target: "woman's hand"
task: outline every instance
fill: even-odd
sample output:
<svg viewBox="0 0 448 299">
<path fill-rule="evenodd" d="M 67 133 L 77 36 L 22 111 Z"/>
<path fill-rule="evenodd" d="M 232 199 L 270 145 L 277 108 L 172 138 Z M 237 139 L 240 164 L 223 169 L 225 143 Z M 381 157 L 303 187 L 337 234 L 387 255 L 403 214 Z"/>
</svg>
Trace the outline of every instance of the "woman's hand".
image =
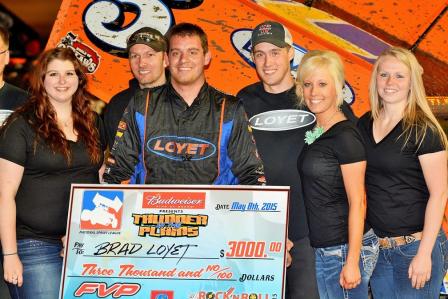
<svg viewBox="0 0 448 299">
<path fill-rule="evenodd" d="M 3 257 L 4 278 L 6 282 L 17 285 L 20 288 L 23 284 L 23 267 L 21 262 L 17 254 L 13 254 L 15 255 L 7 255 Z"/>
<path fill-rule="evenodd" d="M 419 289 L 424 287 L 425 283 L 430 280 L 431 274 L 432 263 L 431 259 L 431 255 L 419 254 L 417 254 L 412 260 L 409 267 L 408 274 L 410 280 L 413 288 Z"/>
<path fill-rule="evenodd" d="M 352 289 L 357 287 L 361 282 L 361 275 L 359 267 L 359 265 L 354 263 L 347 262 L 343 267 L 341 272 L 340 275 L 340 285 L 345 289 Z"/>
</svg>

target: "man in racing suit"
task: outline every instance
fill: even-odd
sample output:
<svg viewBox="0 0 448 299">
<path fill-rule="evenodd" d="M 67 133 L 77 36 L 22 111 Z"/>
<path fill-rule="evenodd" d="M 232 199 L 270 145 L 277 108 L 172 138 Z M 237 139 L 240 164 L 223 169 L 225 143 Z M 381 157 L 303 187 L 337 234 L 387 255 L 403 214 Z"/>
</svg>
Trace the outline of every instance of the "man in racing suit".
<svg viewBox="0 0 448 299">
<path fill-rule="evenodd" d="M 222 93 L 206 83 L 204 69 L 209 63 L 211 58 L 205 33 L 200 27 L 187 23 L 181 23 L 171 28 L 167 35 L 169 45 L 168 54 L 169 68 L 171 76 L 169 84 L 144 90 L 137 93 L 130 102 L 119 124 L 116 139 L 112 148 L 111 155 L 108 159 L 104 179 L 108 183 L 195 184 L 242 184 L 247 185 L 264 183 L 264 176 L 262 164 L 256 152 L 255 146 L 242 105 L 235 97 Z"/>
</svg>

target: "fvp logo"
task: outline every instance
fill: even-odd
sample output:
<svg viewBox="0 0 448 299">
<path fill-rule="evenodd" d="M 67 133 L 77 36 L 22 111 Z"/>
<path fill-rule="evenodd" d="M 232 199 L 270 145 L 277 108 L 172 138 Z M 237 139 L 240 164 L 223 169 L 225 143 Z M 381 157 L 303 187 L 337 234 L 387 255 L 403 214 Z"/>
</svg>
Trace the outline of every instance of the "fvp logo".
<svg viewBox="0 0 448 299">
<path fill-rule="evenodd" d="M 216 146 L 211 142 L 201 139 L 192 137 L 170 136 L 157 136 L 148 140 L 147 145 L 149 151 L 155 154 L 172 160 L 183 161 L 192 161 L 205 159 L 215 154 L 216 150 Z"/>
<path fill-rule="evenodd" d="M 174 293 L 173 291 L 161 290 L 153 290 L 155 291 L 151 291 L 151 295 L 150 299 L 173 299 L 174 297 Z"/>
<path fill-rule="evenodd" d="M 121 228 L 123 199 L 123 191 L 102 191 L 95 190 L 91 191 L 84 191 L 83 198 L 80 229 L 90 230 L 88 229 L 117 230 Z"/>
<path fill-rule="evenodd" d="M 74 293 L 74 297 L 82 297 L 86 294 L 95 294 L 95 297 L 104 298 L 108 297 L 112 294 L 112 298 L 119 298 L 123 296 L 129 297 L 138 293 L 141 288 L 140 284 L 128 283 L 116 283 L 108 287 L 107 284 L 102 282 L 83 282 Z"/>
</svg>

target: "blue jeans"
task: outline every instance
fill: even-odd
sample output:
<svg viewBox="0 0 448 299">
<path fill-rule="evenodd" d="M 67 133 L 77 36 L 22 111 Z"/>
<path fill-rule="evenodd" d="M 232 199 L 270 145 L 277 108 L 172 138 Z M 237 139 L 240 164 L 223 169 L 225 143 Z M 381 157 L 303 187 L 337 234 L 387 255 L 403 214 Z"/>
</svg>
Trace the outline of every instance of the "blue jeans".
<svg viewBox="0 0 448 299">
<path fill-rule="evenodd" d="M 345 263 L 348 251 L 348 244 L 334 246 L 323 248 L 315 248 L 316 264 L 316 274 L 320 298 L 323 299 L 338 299 L 342 298 L 347 299 L 352 298 L 359 299 L 368 298 L 368 284 L 377 260 L 379 249 L 378 239 L 372 230 L 370 230 L 363 235 L 360 261 L 359 266 L 361 274 L 361 282 L 356 288 L 347 290 L 341 287 L 339 283 L 340 275 L 342 269 Z"/>
<path fill-rule="evenodd" d="M 431 277 L 429 281 L 425 283 L 424 288 L 418 289 L 412 288 L 411 281 L 408 277 L 408 271 L 410 263 L 416 254 L 421 241 L 416 241 L 409 244 L 403 245 L 388 249 L 380 249 L 379 258 L 371 279 L 371 287 L 375 299 L 387 299 L 404 298 L 408 299 L 418 298 L 427 299 L 436 298 L 438 299 L 443 279 L 447 269 L 448 263 L 448 246 L 446 236 L 442 230 L 438 236 L 434 245 L 431 257 L 432 263 Z"/>
<path fill-rule="evenodd" d="M 23 265 L 24 270 L 23 275 L 23 283 L 22 287 L 7 283 L 12 299 L 54 299 L 58 298 L 62 269 L 62 257 L 59 256 L 62 249 L 62 244 L 51 243 L 39 240 L 29 239 L 17 240 L 18 251 L 19 257 Z"/>
</svg>

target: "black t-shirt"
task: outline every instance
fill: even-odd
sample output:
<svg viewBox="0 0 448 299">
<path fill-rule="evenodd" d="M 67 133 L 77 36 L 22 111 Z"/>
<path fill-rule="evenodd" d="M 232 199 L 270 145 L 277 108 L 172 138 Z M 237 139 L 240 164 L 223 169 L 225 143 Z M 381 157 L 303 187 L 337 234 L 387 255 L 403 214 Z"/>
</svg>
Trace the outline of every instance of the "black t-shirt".
<svg viewBox="0 0 448 299">
<path fill-rule="evenodd" d="M 300 177 L 296 167 L 296 163 L 298 156 L 302 149 L 304 142 L 304 135 L 306 130 L 306 126 L 301 128 L 289 129 L 288 125 L 275 117 L 277 112 L 284 111 L 283 116 L 297 116 L 297 113 L 304 115 L 303 122 L 297 121 L 297 125 L 313 124 L 315 118 L 310 114 L 307 116 L 301 111 L 297 109 L 297 99 L 294 87 L 284 92 L 276 94 L 267 93 L 264 89 L 261 83 L 256 83 L 245 88 L 238 93 L 237 97 L 241 98 L 246 112 L 250 120 L 250 124 L 257 148 L 264 165 L 265 174 L 268 185 L 290 186 L 289 230 L 289 238 L 293 241 L 297 241 L 308 235 L 308 228 L 303 200 L 300 199 Z M 271 123 L 270 128 L 277 124 L 277 131 L 269 131 L 262 127 L 261 123 L 266 123 L 267 119 L 276 120 L 276 123 Z"/>
<path fill-rule="evenodd" d="M 129 81 L 129 88 L 126 89 L 120 92 L 111 98 L 110 102 L 106 105 L 103 116 L 108 145 L 109 145 L 109 148 L 112 148 L 119 122 L 123 115 L 125 109 L 134 95 L 136 91 L 140 90 L 138 82 L 135 78 Z"/>
<path fill-rule="evenodd" d="M 29 95 L 23 90 L 6 82 L 0 90 L 0 126 L 7 117 L 8 117 L 10 113 L 18 107 L 25 103 Z"/>
<path fill-rule="evenodd" d="M 366 113 L 358 122 L 359 130 L 365 141 L 367 156 L 366 183 L 367 199 L 367 221 L 373 228 L 376 234 L 381 237 L 389 237 L 412 234 L 423 230 L 426 206 L 429 198 L 429 193 L 418 158 L 418 156 L 445 150 L 438 135 L 434 134 L 432 130 L 428 129 L 424 140 L 419 148 L 413 133 L 407 145 L 403 148 L 405 137 L 399 137 L 403 132 L 401 121 L 380 142 L 376 143 L 373 137 L 373 121 L 370 113 Z"/>
<path fill-rule="evenodd" d="M 47 144 L 39 140 L 35 153 L 33 145 L 35 138 L 35 131 L 23 117 L 19 117 L 8 126 L 0 138 L 0 157 L 24 167 L 24 173 L 16 195 L 16 226 L 18 239 L 30 238 L 35 239 L 44 239 L 51 242 L 60 242 L 60 237 L 65 234 L 71 183 L 99 183 L 98 172 L 102 161 L 95 165 L 91 164 L 87 150 L 83 142 L 69 142 L 72 153 L 72 160 L 69 166 L 64 157 L 60 153 L 54 154 Z M 97 125 L 102 137 L 101 143 L 105 142 L 101 121 L 98 117 Z"/>
<path fill-rule="evenodd" d="M 349 206 L 340 166 L 366 160 L 365 151 L 362 139 L 354 124 L 348 120 L 344 120 L 335 124 L 310 145 L 305 145 L 298 161 L 298 166 L 302 180 L 302 185 L 310 231 L 310 242 L 313 247 L 320 248 L 348 243 L 348 220 Z"/>
<path fill-rule="evenodd" d="M 289 230 L 288 228 L 289 237 L 293 242 L 308 236 L 308 227 L 305 210 L 304 202 L 301 196 L 301 180 L 296 166 L 298 157 L 304 145 L 305 132 L 313 125 L 314 119 L 305 107 L 299 109 L 295 90 L 295 86 L 284 92 L 276 94 L 266 92 L 261 82 L 257 82 L 242 89 L 237 95 L 242 101 L 249 120 L 259 153 L 263 162 L 267 185 L 290 186 Z M 342 110 L 349 119 L 355 122 L 356 118 L 348 105 L 344 103 Z"/>
</svg>

